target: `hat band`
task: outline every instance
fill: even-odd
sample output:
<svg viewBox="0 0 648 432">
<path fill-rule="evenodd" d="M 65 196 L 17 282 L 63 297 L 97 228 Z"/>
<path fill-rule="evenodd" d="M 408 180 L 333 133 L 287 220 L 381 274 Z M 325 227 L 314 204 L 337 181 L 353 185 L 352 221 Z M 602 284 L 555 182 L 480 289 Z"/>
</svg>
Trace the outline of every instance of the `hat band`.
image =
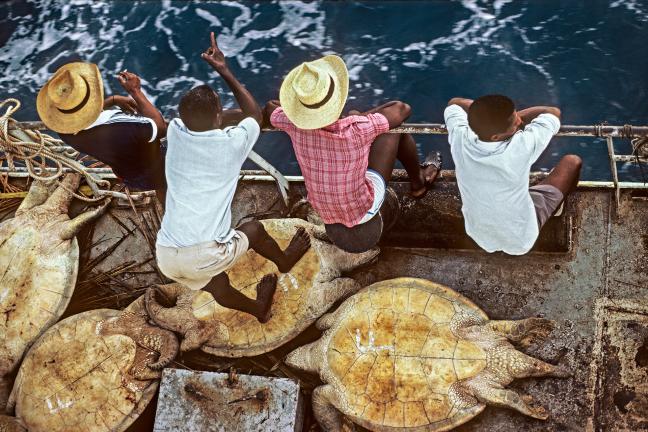
<svg viewBox="0 0 648 432">
<path fill-rule="evenodd" d="M 304 103 L 300 101 L 300 102 L 305 108 L 312 109 L 316 109 L 321 107 L 327 103 L 328 102 L 329 102 L 333 95 L 335 87 L 335 84 L 332 76 L 329 74 L 330 79 L 330 83 L 328 92 L 326 96 L 319 102 L 315 104 L 304 104 Z"/>
<path fill-rule="evenodd" d="M 84 98 L 78 105 L 73 108 L 66 110 L 58 108 L 57 109 L 62 113 L 67 114 L 71 114 L 76 112 L 82 109 L 87 103 L 89 99 L 90 95 L 90 88 L 88 83 L 84 76 L 82 78 L 86 86 L 86 94 Z"/>
</svg>

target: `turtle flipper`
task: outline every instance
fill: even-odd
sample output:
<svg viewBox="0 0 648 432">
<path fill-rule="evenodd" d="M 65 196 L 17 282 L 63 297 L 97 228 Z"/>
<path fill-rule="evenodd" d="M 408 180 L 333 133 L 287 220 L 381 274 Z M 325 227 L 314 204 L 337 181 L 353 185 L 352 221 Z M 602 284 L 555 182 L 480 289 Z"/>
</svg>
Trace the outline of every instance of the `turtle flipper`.
<svg viewBox="0 0 648 432">
<path fill-rule="evenodd" d="M 179 284 L 170 284 L 148 288 L 145 297 L 145 301 L 146 309 L 151 320 L 160 327 L 179 333 L 184 334 L 191 328 L 195 326 L 197 320 L 193 315 L 190 298 L 193 298 L 193 293 L 188 289 Z M 165 307 L 157 301 L 156 294 L 158 290 L 163 295 L 176 304 L 172 307 Z"/>
<path fill-rule="evenodd" d="M 55 182 L 44 182 L 36 179 L 31 186 L 26 197 L 25 197 L 16 211 L 16 217 L 35 207 L 44 203 L 55 188 Z"/>
<path fill-rule="evenodd" d="M 98 218 L 106 212 L 109 202 L 107 202 L 100 206 L 84 212 L 80 214 L 73 219 L 64 223 L 62 227 L 60 237 L 64 240 L 68 240 L 74 238 L 84 226 Z"/>
<path fill-rule="evenodd" d="M 347 272 L 353 270 L 362 265 L 370 263 L 377 257 L 380 252 L 379 248 L 375 247 L 365 252 L 359 253 L 352 253 L 346 252 L 331 244 L 319 241 L 316 247 L 319 249 L 322 259 L 322 263 L 331 270 L 333 277 L 338 276 L 344 272 Z"/>
<path fill-rule="evenodd" d="M 516 391 L 504 388 L 490 387 L 479 387 L 479 390 L 474 391 L 475 396 L 482 402 L 491 405 L 514 409 L 525 415 L 541 420 L 545 420 L 550 416 L 544 407 L 532 404 L 532 397 L 525 395 L 519 395 Z"/>
<path fill-rule="evenodd" d="M 327 432 L 345 432 L 349 430 L 345 425 L 344 417 L 341 413 L 335 406 L 334 402 L 340 399 L 333 385 L 326 385 L 315 388 L 312 395 L 312 406 L 315 417 L 322 429 Z"/>
<path fill-rule="evenodd" d="M 175 358 L 179 351 L 179 344 L 177 338 L 173 332 L 150 325 L 147 323 L 136 343 L 141 346 L 149 350 L 159 353 L 158 361 L 147 364 L 147 367 L 155 371 L 159 371 L 171 363 Z"/>
<path fill-rule="evenodd" d="M 339 299 L 347 297 L 361 289 L 361 285 L 353 279 L 349 278 L 339 277 L 327 283 L 322 284 L 320 289 L 311 291 L 309 302 L 310 313 L 315 317 L 319 317 L 325 312 Z"/>
<path fill-rule="evenodd" d="M 61 214 L 67 212 L 69 205 L 73 198 L 72 192 L 78 189 L 81 179 L 81 175 L 74 173 L 65 175 L 57 187 L 47 199 L 43 205 L 44 206 L 56 210 Z"/>
<path fill-rule="evenodd" d="M 286 358 L 285 363 L 292 367 L 309 372 L 315 373 L 319 373 L 319 366 L 324 356 L 324 352 L 321 352 L 320 340 L 300 347 L 288 354 Z"/>
<path fill-rule="evenodd" d="M 554 322 L 543 318 L 530 318 L 519 320 L 493 320 L 485 324 L 487 328 L 505 337 L 509 340 L 523 346 L 527 346 L 534 342 L 540 341 L 546 339 L 554 328 Z"/>
</svg>

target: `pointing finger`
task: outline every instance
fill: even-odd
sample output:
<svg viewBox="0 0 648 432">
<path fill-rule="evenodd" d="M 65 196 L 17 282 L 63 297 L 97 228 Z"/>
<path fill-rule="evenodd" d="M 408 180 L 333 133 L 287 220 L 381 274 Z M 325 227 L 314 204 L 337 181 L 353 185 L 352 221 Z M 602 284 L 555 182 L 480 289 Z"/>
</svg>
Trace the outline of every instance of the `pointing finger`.
<svg viewBox="0 0 648 432">
<path fill-rule="evenodd" d="M 211 38 L 211 43 L 212 47 L 214 50 L 217 49 L 217 43 L 215 37 L 214 32 L 211 32 L 210 36 Z"/>
</svg>

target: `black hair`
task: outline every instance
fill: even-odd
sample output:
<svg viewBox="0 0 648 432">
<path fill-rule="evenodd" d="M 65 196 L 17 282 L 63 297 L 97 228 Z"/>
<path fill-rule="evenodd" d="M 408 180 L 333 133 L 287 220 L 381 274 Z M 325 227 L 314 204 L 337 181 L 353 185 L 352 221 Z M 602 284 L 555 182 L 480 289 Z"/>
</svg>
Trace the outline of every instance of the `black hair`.
<svg viewBox="0 0 648 432">
<path fill-rule="evenodd" d="M 179 105 L 179 114 L 182 121 L 190 130 L 197 131 L 204 131 L 213 128 L 215 119 L 222 109 L 219 97 L 215 91 L 207 84 L 203 84 L 192 89 L 182 96 Z"/>
<path fill-rule="evenodd" d="M 477 98 L 471 105 L 468 111 L 468 120 L 470 128 L 477 134 L 480 139 L 489 140 L 491 136 L 506 131 L 510 125 L 511 117 L 515 109 L 514 103 L 509 97 L 501 95 L 487 95 Z"/>
</svg>

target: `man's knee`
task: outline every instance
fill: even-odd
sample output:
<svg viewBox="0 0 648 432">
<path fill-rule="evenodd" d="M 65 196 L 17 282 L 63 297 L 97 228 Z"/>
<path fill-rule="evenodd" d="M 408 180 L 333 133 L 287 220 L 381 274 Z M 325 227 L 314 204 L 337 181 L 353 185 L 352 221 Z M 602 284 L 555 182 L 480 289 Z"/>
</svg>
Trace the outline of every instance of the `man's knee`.
<svg viewBox="0 0 648 432">
<path fill-rule="evenodd" d="M 582 166 L 582 160 L 579 156 L 572 154 L 568 154 L 562 158 L 563 163 L 567 164 L 568 165 L 573 169 L 578 170 L 580 170 Z"/>
<path fill-rule="evenodd" d="M 408 118 L 411 114 L 411 106 L 408 104 L 404 102 L 400 101 L 396 101 L 396 105 L 399 111 L 399 112 L 404 119 Z"/>
<path fill-rule="evenodd" d="M 250 243 L 254 243 L 260 236 L 263 229 L 263 225 L 257 220 L 252 220 L 241 225 L 238 229 L 244 233 L 247 236 Z"/>
</svg>

